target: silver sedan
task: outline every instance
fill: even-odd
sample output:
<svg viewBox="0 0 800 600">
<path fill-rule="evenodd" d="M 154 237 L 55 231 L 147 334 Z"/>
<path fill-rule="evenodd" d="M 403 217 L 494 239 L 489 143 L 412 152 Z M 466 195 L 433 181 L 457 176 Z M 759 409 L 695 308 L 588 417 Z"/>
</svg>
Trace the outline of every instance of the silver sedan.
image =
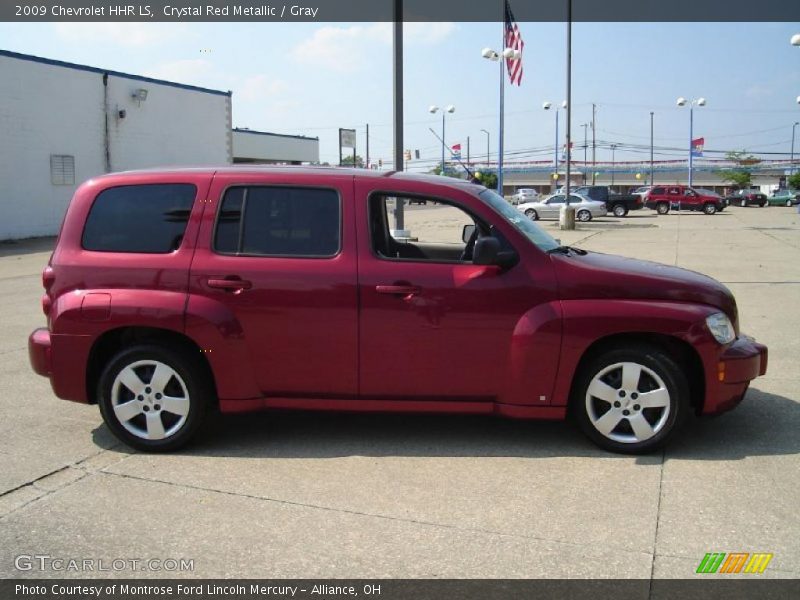
<svg viewBox="0 0 800 600">
<path fill-rule="evenodd" d="M 565 203 L 565 194 L 555 194 L 543 200 L 519 204 L 517 208 L 532 220 L 545 219 L 558 219 L 560 210 Z M 576 219 L 583 222 L 591 221 L 593 217 L 606 217 L 607 211 L 605 203 L 593 200 L 578 194 L 570 194 L 570 204 L 575 210 Z"/>
</svg>

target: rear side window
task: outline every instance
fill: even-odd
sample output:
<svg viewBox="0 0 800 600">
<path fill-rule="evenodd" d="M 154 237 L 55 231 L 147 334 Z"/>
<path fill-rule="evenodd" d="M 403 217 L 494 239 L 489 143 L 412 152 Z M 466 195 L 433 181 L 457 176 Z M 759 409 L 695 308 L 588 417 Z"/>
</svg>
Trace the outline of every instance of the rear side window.
<svg viewBox="0 0 800 600">
<path fill-rule="evenodd" d="M 659 187 L 655 187 L 651 192 L 651 194 L 656 195 L 660 195 L 665 193 L 664 188 Z"/>
<path fill-rule="evenodd" d="M 334 190 L 313 188 L 248 186 L 231 188 L 225 193 L 218 216 L 214 239 L 214 249 L 219 253 L 262 256 L 329 257 L 339 253 L 341 223 L 339 194 Z"/>
<path fill-rule="evenodd" d="M 191 184 L 153 184 L 114 187 L 103 191 L 96 197 L 88 216 L 82 236 L 82 247 L 87 250 L 110 252 L 150 253 L 168 253 L 178 249 L 182 240 L 196 194 L 196 187 Z"/>
</svg>

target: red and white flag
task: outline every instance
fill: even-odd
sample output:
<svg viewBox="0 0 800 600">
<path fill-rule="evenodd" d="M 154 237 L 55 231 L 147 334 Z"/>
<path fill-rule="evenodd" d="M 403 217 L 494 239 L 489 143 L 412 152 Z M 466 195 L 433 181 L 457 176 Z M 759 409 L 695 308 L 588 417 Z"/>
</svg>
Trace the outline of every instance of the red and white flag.
<svg viewBox="0 0 800 600">
<path fill-rule="evenodd" d="M 519 58 L 515 59 L 506 59 L 506 64 L 511 84 L 521 85 L 523 72 L 522 55 L 524 45 L 519 28 L 515 20 L 508 1 L 506 0 L 505 5 L 504 25 L 505 33 L 505 47 L 516 50 L 519 54 Z"/>
<path fill-rule="evenodd" d="M 454 158 L 461 158 L 461 145 L 459 142 L 458 144 L 454 144 L 451 148 L 452 154 Z"/>
</svg>

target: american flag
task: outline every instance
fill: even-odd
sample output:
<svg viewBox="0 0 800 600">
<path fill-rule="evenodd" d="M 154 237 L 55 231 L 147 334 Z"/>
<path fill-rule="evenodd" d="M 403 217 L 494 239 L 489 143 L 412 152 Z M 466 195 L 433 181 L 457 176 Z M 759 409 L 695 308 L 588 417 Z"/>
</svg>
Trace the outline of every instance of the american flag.
<svg viewBox="0 0 800 600">
<path fill-rule="evenodd" d="M 523 72 L 522 53 L 524 45 L 519 28 L 515 20 L 508 1 L 506 0 L 505 5 L 504 27 L 505 29 L 505 47 L 514 49 L 519 52 L 519 57 L 517 60 L 507 59 L 506 64 L 511 84 L 521 85 Z"/>
</svg>

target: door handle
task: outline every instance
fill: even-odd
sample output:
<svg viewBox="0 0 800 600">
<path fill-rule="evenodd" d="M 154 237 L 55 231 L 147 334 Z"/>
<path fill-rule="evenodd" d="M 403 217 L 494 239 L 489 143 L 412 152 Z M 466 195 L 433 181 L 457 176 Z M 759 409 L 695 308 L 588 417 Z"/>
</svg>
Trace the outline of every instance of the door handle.
<svg viewBox="0 0 800 600">
<path fill-rule="evenodd" d="M 246 280 L 235 278 L 237 279 L 208 279 L 207 282 L 208 286 L 212 288 L 222 289 L 237 294 L 244 290 L 252 288 L 252 283 Z"/>
<path fill-rule="evenodd" d="M 375 288 L 377 293 L 383 294 L 403 296 L 407 298 L 413 297 L 421 292 L 420 287 L 409 285 L 379 285 Z"/>
</svg>

